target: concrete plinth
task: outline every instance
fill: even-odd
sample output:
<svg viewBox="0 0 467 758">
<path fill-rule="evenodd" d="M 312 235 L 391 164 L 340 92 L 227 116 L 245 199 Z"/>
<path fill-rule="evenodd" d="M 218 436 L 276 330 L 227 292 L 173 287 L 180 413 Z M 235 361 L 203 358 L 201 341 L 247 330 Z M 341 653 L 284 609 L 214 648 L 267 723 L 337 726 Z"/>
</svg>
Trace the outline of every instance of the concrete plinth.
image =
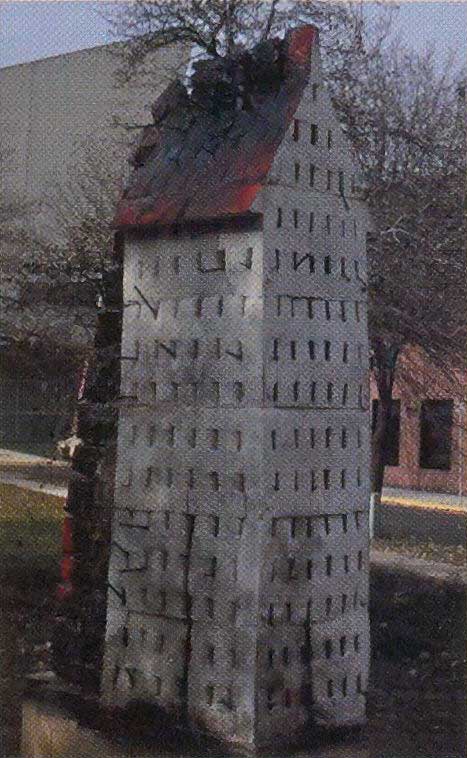
<svg viewBox="0 0 467 758">
<path fill-rule="evenodd" d="M 126 722 L 101 710 L 96 702 L 85 701 L 71 694 L 66 687 L 59 689 L 48 686 L 42 686 L 28 694 L 23 703 L 22 714 L 21 758 L 164 758 L 169 755 L 175 758 L 187 758 L 197 755 L 207 755 L 219 758 L 238 755 L 236 751 L 215 743 L 176 730 L 169 735 L 166 729 L 162 729 L 159 738 L 146 736 L 143 724 L 140 735 L 134 723 L 128 727 Z M 338 744 L 326 747 L 316 743 L 305 750 L 289 753 L 291 758 L 346 758 L 350 755 L 354 758 L 370 758 L 370 751 L 353 735 Z M 278 747 L 273 751 L 263 752 L 264 757 L 277 753 Z"/>
</svg>

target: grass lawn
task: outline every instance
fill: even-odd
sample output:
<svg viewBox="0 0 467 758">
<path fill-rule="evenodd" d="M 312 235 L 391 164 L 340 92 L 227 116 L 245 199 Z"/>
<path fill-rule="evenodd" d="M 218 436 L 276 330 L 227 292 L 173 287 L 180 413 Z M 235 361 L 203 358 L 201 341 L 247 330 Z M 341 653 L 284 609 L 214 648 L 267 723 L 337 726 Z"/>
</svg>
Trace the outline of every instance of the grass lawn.
<svg viewBox="0 0 467 758">
<path fill-rule="evenodd" d="M 62 498 L 28 490 L 7 484 L 0 484 L 0 577 L 2 581 L 11 580 L 15 583 L 25 581 L 34 584 L 39 574 L 57 575 L 61 553 L 61 536 L 64 500 Z"/>
</svg>

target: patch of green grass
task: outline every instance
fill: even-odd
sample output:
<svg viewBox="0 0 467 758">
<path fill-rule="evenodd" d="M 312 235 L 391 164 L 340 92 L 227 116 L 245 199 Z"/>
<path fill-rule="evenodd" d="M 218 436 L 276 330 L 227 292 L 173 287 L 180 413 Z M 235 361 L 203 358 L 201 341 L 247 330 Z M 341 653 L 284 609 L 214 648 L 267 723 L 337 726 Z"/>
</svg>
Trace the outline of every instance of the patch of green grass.
<svg viewBox="0 0 467 758">
<path fill-rule="evenodd" d="M 34 572 L 57 573 L 61 553 L 61 538 L 64 500 L 62 498 L 28 490 L 7 484 L 0 484 L 0 578 L 13 577 L 19 579 L 23 576 L 34 578 Z"/>
</svg>

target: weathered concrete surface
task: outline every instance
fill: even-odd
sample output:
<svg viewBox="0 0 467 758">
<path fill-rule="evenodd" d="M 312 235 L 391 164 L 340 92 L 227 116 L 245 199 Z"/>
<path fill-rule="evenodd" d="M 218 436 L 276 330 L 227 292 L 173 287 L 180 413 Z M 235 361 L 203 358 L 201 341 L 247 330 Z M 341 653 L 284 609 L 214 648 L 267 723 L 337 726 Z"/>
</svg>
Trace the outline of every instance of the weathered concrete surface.
<svg viewBox="0 0 467 758">
<path fill-rule="evenodd" d="M 69 465 L 62 461 L 53 461 L 42 456 L 23 453 L 3 448 L 0 452 L 0 482 L 17 486 L 26 489 L 65 498 L 67 493 L 67 487 L 70 475 Z"/>
</svg>

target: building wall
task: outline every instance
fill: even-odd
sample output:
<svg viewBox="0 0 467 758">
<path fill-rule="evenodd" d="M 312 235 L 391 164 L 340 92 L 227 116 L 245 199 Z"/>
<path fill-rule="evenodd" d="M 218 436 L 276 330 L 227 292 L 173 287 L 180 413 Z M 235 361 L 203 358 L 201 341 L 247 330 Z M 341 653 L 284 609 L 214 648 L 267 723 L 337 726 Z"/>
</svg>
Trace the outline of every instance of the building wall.
<svg viewBox="0 0 467 758">
<path fill-rule="evenodd" d="M 368 662 L 368 539 L 367 524 L 369 444 L 368 433 L 368 359 L 366 308 L 366 235 L 370 222 L 365 207 L 351 191 L 355 167 L 320 76 L 319 59 L 314 51 L 311 79 L 288 133 L 276 157 L 264 199 L 264 309 L 263 350 L 266 384 L 264 509 L 261 516 L 268 520 L 270 532 L 263 552 L 259 638 L 262 668 L 259 673 L 258 740 L 279 738 L 284 720 L 292 733 L 304 726 L 311 711 L 314 720 L 330 726 L 357 723 L 364 718 Z M 339 191 L 338 176 L 343 171 L 345 203 Z M 317 144 L 311 144 L 312 125 L 318 128 Z M 314 166 L 314 183 L 310 188 L 310 164 Z M 308 690 L 312 706 L 302 694 Z M 332 172 L 330 190 L 326 174 Z M 310 232 L 310 211 L 313 215 L 313 228 Z M 331 147 L 326 143 L 331 131 Z"/>
<path fill-rule="evenodd" d="M 122 395 L 129 399 L 120 416 L 116 496 L 110 580 L 106 689 L 109 700 L 124 702 L 143 695 L 180 714 L 186 706 L 194 723 L 251 743 L 254 733 L 254 679 L 256 652 L 256 611 L 258 603 L 258 546 L 262 534 L 256 516 L 262 497 L 263 434 L 262 415 L 262 234 L 252 231 L 127 243 L 125 258 L 125 308 L 123 332 Z M 218 270 L 218 250 L 225 250 L 225 271 Z M 122 610 L 121 597 L 124 589 L 127 603 Z M 128 635 L 127 647 L 122 648 L 122 635 Z M 192 650 L 188 674 L 187 648 Z"/>
<path fill-rule="evenodd" d="M 115 53 L 116 45 L 108 45 L 0 69 L 0 156 L 1 160 L 0 191 L 3 200 L 13 197 L 26 205 L 26 214 L 21 221 L 50 240 L 60 237 L 60 212 L 66 218 L 78 172 L 98 167 L 103 177 L 109 175 L 109 182 L 126 173 L 129 146 L 136 134 L 113 126 L 114 117 L 124 123 L 143 124 L 150 120 L 150 107 L 184 58 L 181 50 L 169 49 L 155 53 L 151 58 L 151 74 L 138 77 L 129 85 L 117 88 L 115 74 L 120 63 Z M 82 345 L 92 339 L 92 321 L 87 313 L 85 319 L 74 318 L 77 308 L 53 308 L 38 303 L 33 310 L 14 311 L 5 307 L 6 300 L 0 298 L 0 334 L 21 336 L 32 332 L 45 334 L 46 339 Z M 16 404 L 17 412 L 9 401 L 11 384 L 23 383 L 22 396 L 27 397 L 28 391 L 12 362 L 0 378 L 0 439 L 22 443 L 51 442 L 51 426 L 38 421 L 31 427 L 26 423 L 21 402 Z M 18 292 L 8 280 L 11 270 L 16 270 L 22 255 L 30 256 L 32 252 L 9 246 L 2 239 L 2 264 L 0 268 L 0 285 L 3 297 L 17 298 Z M 79 221 L 81 197 L 77 192 L 73 219 Z M 68 205 L 60 209 L 61 190 L 68 192 Z M 57 382 L 57 376 L 52 373 L 44 398 Z M 97 197 L 95 207 L 100 207 Z"/>
<path fill-rule="evenodd" d="M 144 697 L 227 739 L 246 744 L 264 745 L 299 734 L 311 718 L 329 727 L 363 723 L 368 672 L 368 532 L 369 468 L 368 377 L 365 267 L 366 211 L 356 197 L 346 199 L 322 186 L 309 188 L 309 163 L 315 161 L 320 178 L 331 165 L 336 177 L 342 168 L 348 185 L 353 168 L 323 88 L 315 55 L 312 80 L 297 114 L 302 132 L 296 141 L 293 126 L 286 136 L 258 205 L 263 214 L 263 231 L 213 232 L 198 236 L 128 238 L 126 242 L 122 393 L 126 403 L 120 421 L 104 691 L 108 703 L 122 703 Z M 322 140 L 310 147 L 310 125 L 318 123 Z M 330 128 L 334 134 L 332 149 L 321 143 Z M 296 160 L 302 161 L 302 182 L 294 180 Z M 316 224 L 311 234 L 308 221 L 312 209 Z M 333 217 L 329 233 L 326 229 L 326 215 Z M 342 219 L 351 236 L 342 235 Z M 316 98 L 311 84 L 321 84 Z"/>
<path fill-rule="evenodd" d="M 152 77 L 140 77 L 130 85 L 117 86 L 115 75 L 120 62 L 115 53 L 116 45 L 107 45 L 8 67 L 0 68 L 0 149 L 9 153 L 9 171 L 1 173 L 2 191 L 7 193 L 10 189 L 30 199 L 43 197 L 50 187 L 64 180 L 68 171 L 88 149 L 90 140 L 94 145 L 113 143 L 120 146 L 125 132 L 112 127 L 114 116 L 130 123 L 145 123 L 149 120 L 151 103 L 157 98 L 183 56 L 171 49 L 160 51 L 152 57 Z M 126 149 L 119 149 L 123 170 L 127 157 Z"/>
<path fill-rule="evenodd" d="M 402 357 L 400 374 L 394 388 L 393 397 L 401 402 L 399 449 L 399 466 L 385 466 L 385 485 L 394 487 L 463 495 L 467 494 L 467 439 L 465 393 L 466 375 L 454 368 L 442 370 L 431 363 L 418 349 L 408 349 Z M 449 470 L 428 469 L 420 467 L 421 413 L 421 405 L 424 400 L 454 400 L 453 421 L 451 431 L 451 464 Z M 377 387 L 372 381 L 371 388 L 372 401 L 378 398 Z"/>
</svg>

